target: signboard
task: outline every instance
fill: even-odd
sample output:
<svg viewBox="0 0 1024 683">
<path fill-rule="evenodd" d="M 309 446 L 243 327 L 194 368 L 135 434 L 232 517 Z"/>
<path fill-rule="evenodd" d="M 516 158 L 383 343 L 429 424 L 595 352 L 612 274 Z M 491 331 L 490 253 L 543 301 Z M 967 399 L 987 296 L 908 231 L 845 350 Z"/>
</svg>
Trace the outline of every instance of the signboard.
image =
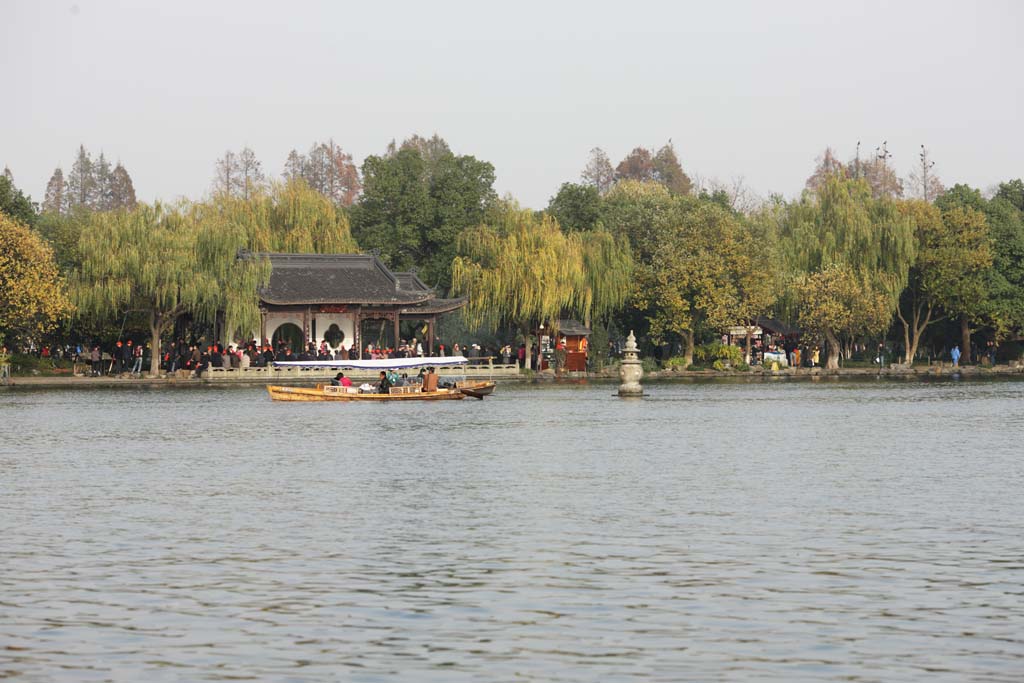
<svg viewBox="0 0 1024 683">
<path fill-rule="evenodd" d="M 734 326 L 729 328 L 728 334 L 733 337 L 745 337 L 747 333 L 747 328 L 743 326 Z M 751 327 L 752 331 L 751 333 L 752 337 L 757 337 L 762 335 L 762 330 L 759 326 Z"/>
<path fill-rule="evenodd" d="M 339 305 L 322 305 L 318 308 L 320 313 L 347 313 L 347 306 Z"/>
</svg>

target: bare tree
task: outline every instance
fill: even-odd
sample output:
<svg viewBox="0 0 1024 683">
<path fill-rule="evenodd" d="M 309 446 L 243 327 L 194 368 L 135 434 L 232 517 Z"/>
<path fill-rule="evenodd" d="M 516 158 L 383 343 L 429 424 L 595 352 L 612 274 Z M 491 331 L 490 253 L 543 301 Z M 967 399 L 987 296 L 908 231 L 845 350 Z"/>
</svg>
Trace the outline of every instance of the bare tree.
<svg viewBox="0 0 1024 683">
<path fill-rule="evenodd" d="M 304 177 L 304 169 L 306 162 L 305 156 L 292 149 L 289 153 L 285 163 L 283 175 L 286 180 L 292 180 Z"/>
<path fill-rule="evenodd" d="M 811 192 L 815 192 L 824 185 L 826 178 L 831 175 L 838 174 L 844 174 L 847 172 L 845 167 L 836 157 L 831 147 L 826 147 L 825 151 L 817 160 L 815 170 L 805 183 L 805 188 Z M 855 162 L 855 166 L 859 169 L 859 162 Z"/>
<path fill-rule="evenodd" d="M 350 155 L 330 139 L 327 143 L 314 143 L 310 149 L 309 154 L 304 156 L 292 151 L 286 163 L 286 176 L 293 177 L 297 170 L 311 187 L 341 206 L 351 206 L 362 189 L 358 171 Z"/>
<path fill-rule="evenodd" d="M 585 183 L 596 187 L 603 196 L 611 188 L 615 181 L 615 172 L 606 153 L 599 147 L 595 147 L 590 152 L 590 159 L 581 174 L 581 178 Z"/>
<path fill-rule="evenodd" d="M 266 180 L 261 165 L 252 149 L 246 147 L 238 154 L 238 180 L 236 194 L 245 200 L 249 199 L 264 186 Z"/>
<path fill-rule="evenodd" d="M 933 170 L 935 162 L 931 160 L 927 149 L 922 144 L 919 156 L 919 165 L 912 170 L 908 177 L 908 181 L 914 196 L 930 203 L 945 191 L 944 186 L 935 174 Z"/>
<path fill-rule="evenodd" d="M 224 195 L 233 196 L 238 185 L 240 170 L 238 157 L 233 151 L 227 150 L 222 158 L 218 159 L 215 164 L 215 175 L 212 186 L 212 190 L 215 195 Z"/>
</svg>

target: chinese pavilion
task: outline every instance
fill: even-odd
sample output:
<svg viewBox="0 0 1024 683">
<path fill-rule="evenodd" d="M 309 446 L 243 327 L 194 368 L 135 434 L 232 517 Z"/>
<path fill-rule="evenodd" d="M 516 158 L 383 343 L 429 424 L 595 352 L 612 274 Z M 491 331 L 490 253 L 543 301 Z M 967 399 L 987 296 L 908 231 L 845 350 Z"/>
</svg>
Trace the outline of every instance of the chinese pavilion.
<svg viewBox="0 0 1024 683">
<path fill-rule="evenodd" d="M 259 334 L 253 337 L 274 342 L 285 338 L 296 349 L 303 343 L 312 342 L 318 345 L 324 340 L 334 348 L 356 348 L 361 354 L 367 344 L 396 348 L 402 338 L 402 323 L 415 324 L 415 330 L 405 338 L 417 338 L 428 355 L 433 355 L 437 316 L 460 309 L 466 302 L 466 298 L 442 299 L 414 274 L 391 272 L 375 254 L 307 254 L 261 253 L 253 256 L 269 258 L 272 269 L 268 284 L 259 291 L 261 318 Z"/>
</svg>

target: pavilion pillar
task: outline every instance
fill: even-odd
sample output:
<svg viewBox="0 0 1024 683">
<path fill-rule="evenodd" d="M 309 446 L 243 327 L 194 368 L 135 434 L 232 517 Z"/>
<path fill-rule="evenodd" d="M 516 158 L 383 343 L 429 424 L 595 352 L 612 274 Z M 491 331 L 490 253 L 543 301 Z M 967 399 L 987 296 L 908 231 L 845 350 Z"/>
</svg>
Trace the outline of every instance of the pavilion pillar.
<svg viewBox="0 0 1024 683">
<path fill-rule="evenodd" d="M 362 309 L 361 306 L 357 309 L 355 316 L 354 343 L 356 346 L 359 361 L 363 359 L 363 347 L 361 335 L 362 321 L 363 321 L 362 314 Z"/>
<path fill-rule="evenodd" d="M 310 316 L 311 312 L 308 306 L 303 310 L 303 353 L 306 347 L 310 340 Z"/>
<path fill-rule="evenodd" d="M 434 341 L 435 333 L 434 335 L 436 316 L 433 316 L 427 320 L 428 332 L 428 351 L 427 355 L 431 356 L 435 356 L 434 345 Z"/>
<path fill-rule="evenodd" d="M 266 343 L 268 343 L 267 338 L 267 310 L 261 307 L 260 312 L 259 346 L 262 347 Z"/>
<path fill-rule="evenodd" d="M 392 348 L 397 350 L 399 344 L 400 336 L 400 312 L 396 309 L 394 313 L 394 336 Z"/>
</svg>

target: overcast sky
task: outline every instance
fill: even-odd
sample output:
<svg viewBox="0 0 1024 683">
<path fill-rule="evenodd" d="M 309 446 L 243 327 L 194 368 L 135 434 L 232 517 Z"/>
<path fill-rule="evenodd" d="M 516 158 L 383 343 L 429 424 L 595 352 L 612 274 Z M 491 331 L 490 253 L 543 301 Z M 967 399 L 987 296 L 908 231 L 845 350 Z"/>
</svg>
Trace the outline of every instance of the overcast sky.
<svg viewBox="0 0 1024 683">
<path fill-rule="evenodd" d="M 54 167 L 69 169 L 79 144 L 125 163 L 140 199 L 199 198 L 209 190 L 215 161 L 227 149 L 253 148 L 268 174 L 279 175 L 289 150 L 332 137 L 359 163 L 412 133 L 442 135 L 457 154 L 470 154 L 495 164 L 498 193 L 510 193 L 528 207 L 543 208 L 562 182 L 578 180 L 591 148 L 601 146 L 616 163 L 635 146 L 659 147 L 670 138 L 688 174 L 727 181 L 740 176 L 759 194 L 797 195 L 823 149 L 831 144 L 843 160 L 852 156 L 858 139 L 868 154 L 886 139 L 898 173 L 907 175 L 923 142 L 931 150 L 940 179 L 982 187 L 1024 174 L 1024 2 L 887 2 L 764 1 L 704 2 L 351 2 L 0 0 L 0 73 L 3 77 L 0 129 L 0 165 L 10 166 L 17 184 L 39 202 Z"/>
</svg>

